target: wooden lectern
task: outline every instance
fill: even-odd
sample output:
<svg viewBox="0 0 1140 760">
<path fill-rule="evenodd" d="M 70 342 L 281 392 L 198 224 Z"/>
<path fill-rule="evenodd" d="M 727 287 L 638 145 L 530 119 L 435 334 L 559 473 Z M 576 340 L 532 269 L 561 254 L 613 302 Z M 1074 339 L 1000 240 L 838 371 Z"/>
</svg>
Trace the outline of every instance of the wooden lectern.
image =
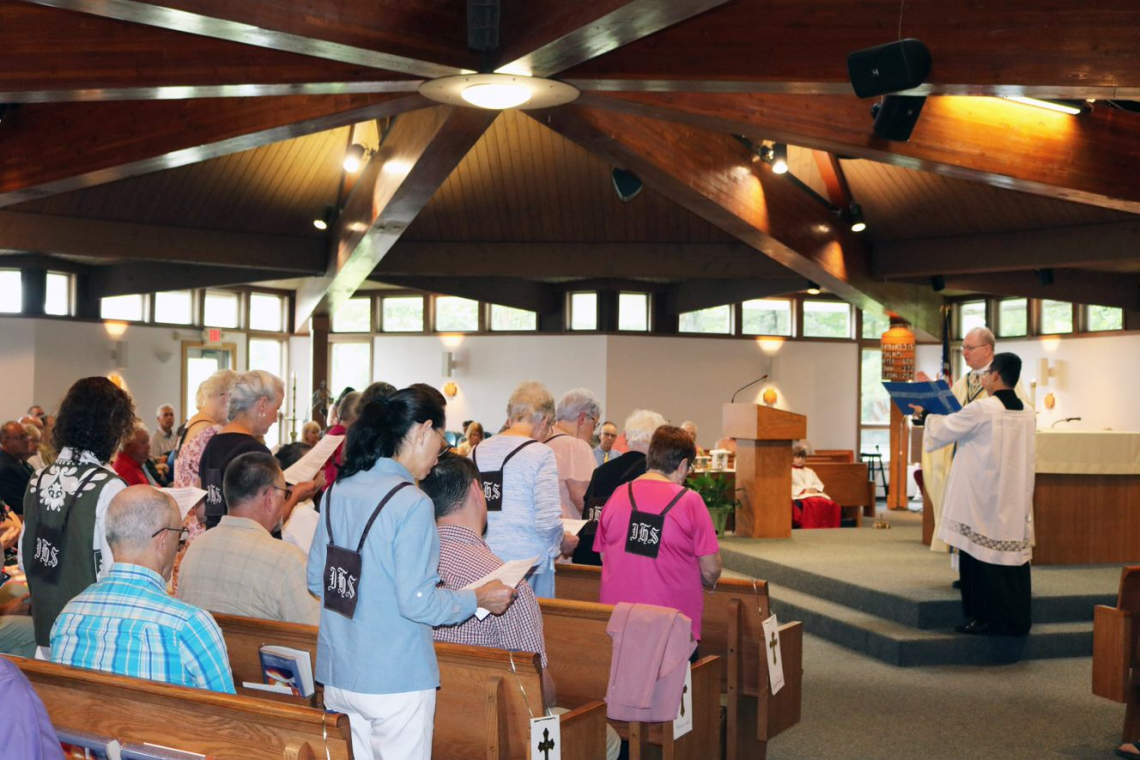
<svg viewBox="0 0 1140 760">
<path fill-rule="evenodd" d="M 742 505 L 736 512 L 736 536 L 790 538 L 792 527 L 791 488 L 792 442 L 806 437 L 806 416 L 751 403 L 730 403 L 723 406 L 723 435 L 736 439 L 736 485 Z"/>
</svg>

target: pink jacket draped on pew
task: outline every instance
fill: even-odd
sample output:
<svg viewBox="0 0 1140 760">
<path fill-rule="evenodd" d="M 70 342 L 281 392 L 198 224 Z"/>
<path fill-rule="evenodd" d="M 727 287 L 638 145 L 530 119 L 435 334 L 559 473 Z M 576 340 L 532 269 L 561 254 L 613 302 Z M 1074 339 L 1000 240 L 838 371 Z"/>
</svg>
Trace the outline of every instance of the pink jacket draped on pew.
<svg viewBox="0 0 1140 760">
<path fill-rule="evenodd" d="M 613 654 L 606 700 L 608 717 L 613 720 L 651 722 L 673 721 L 677 716 L 690 657 L 697 646 L 691 635 L 692 625 L 688 617 L 674 609 L 648 605 L 621 603 L 616 606 L 606 629 L 613 640 Z"/>
</svg>

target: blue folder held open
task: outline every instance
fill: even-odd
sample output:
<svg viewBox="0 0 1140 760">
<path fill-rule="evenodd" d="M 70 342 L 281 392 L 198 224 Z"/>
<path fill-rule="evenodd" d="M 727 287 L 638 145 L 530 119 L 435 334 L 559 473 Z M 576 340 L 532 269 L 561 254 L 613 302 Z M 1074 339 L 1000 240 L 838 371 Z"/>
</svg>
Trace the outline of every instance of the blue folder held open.
<svg viewBox="0 0 1140 760">
<path fill-rule="evenodd" d="M 944 380 L 929 382 L 883 382 L 883 386 L 889 393 L 894 404 L 906 415 L 914 414 L 914 410 L 910 408 L 911 403 L 920 406 L 928 413 L 946 415 L 959 411 L 962 407 L 948 385 Z"/>
</svg>

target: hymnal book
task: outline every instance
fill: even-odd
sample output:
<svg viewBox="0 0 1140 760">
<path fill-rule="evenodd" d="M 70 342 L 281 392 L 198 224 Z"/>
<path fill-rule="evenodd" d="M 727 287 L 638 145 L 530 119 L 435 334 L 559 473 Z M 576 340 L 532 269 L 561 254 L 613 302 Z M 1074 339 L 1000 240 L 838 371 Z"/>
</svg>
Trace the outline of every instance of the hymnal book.
<svg viewBox="0 0 1140 760">
<path fill-rule="evenodd" d="M 315 692 L 311 660 L 309 652 L 282 646 L 263 645 L 259 651 L 263 677 L 265 684 L 274 687 L 271 691 L 278 691 L 308 698 Z"/>
<path fill-rule="evenodd" d="M 944 379 L 931 382 L 883 382 L 883 386 L 889 393 L 894 404 L 906 415 L 912 415 L 915 411 L 909 406 L 913 404 L 922 407 L 925 412 L 931 414 L 947 415 L 961 410 L 961 405 Z"/>
</svg>

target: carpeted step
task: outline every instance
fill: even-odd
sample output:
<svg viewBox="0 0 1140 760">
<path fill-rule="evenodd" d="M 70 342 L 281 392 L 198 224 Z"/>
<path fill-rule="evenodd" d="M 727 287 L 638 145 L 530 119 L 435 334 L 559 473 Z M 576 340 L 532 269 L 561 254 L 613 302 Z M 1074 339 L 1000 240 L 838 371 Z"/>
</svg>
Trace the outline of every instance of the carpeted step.
<svg viewBox="0 0 1140 760">
<path fill-rule="evenodd" d="M 961 635 L 949 630 L 924 630 L 861 611 L 776 584 L 771 584 L 772 611 L 783 621 L 800 620 L 807 632 L 890 664 L 899 666 L 972 665 L 1000 663 L 1026 659 L 1089 656 L 1092 650 L 1092 622 L 1074 622 L 1035 624 L 1029 636 L 1022 639 Z"/>
</svg>

